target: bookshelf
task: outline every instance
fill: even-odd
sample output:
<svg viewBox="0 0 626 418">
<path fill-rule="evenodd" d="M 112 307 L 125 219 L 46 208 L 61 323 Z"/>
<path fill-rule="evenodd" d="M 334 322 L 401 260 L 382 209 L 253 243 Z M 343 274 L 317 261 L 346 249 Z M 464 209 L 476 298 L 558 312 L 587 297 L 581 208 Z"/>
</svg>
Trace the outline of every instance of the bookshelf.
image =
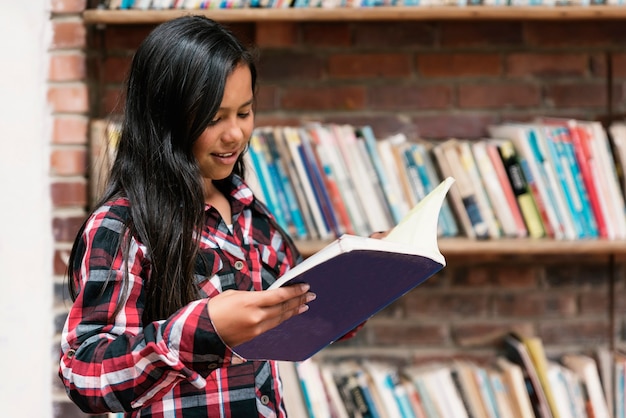
<svg viewBox="0 0 626 418">
<path fill-rule="evenodd" d="M 575 23 L 579 21 L 606 22 L 626 21 L 626 7 L 608 6 L 575 7 L 571 6 L 545 7 L 500 7 L 470 6 L 462 8 L 451 7 L 403 8 L 382 7 L 363 9 L 308 9 L 304 10 L 284 9 L 196 10 L 125 11 L 87 10 L 83 13 L 84 23 L 97 29 L 115 26 L 128 27 L 135 25 L 154 25 L 184 14 L 202 14 L 220 21 L 238 23 L 262 24 L 268 26 L 276 22 L 310 23 L 315 22 L 380 22 L 390 24 L 395 22 L 446 21 L 453 24 L 457 22 L 467 24 L 474 21 L 509 22 L 522 21 L 545 22 L 565 21 Z M 626 241 L 589 240 L 559 241 L 548 239 L 512 239 L 472 240 L 464 238 L 443 238 L 439 241 L 441 251 L 450 263 L 460 260 L 496 260 L 504 264 L 510 259 L 531 261 L 545 259 L 572 259 L 592 257 L 604 260 L 608 271 L 607 294 L 607 305 L 602 307 L 610 321 L 610 331 L 605 341 L 613 347 L 617 336 L 616 315 L 616 284 L 619 267 L 615 264 L 626 256 Z M 397 357 L 407 358 L 411 356 L 411 349 L 404 347 L 348 347 L 333 348 L 336 357 L 349 356 L 357 352 L 361 356 L 384 357 L 395 350 L 400 352 Z M 296 241 L 297 246 L 305 256 L 312 255 L 329 241 L 308 241 Z"/>
<path fill-rule="evenodd" d="M 83 15 L 86 24 L 157 24 L 179 16 L 192 13 L 204 15 L 217 20 L 227 22 L 251 22 L 284 21 L 302 22 L 313 21 L 407 21 L 430 20 L 620 20 L 626 18 L 626 7 L 614 6 L 555 6 L 551 7 L 537 6 L 470 6 L 460 7 L 452 6 L 381 7 L 364 8 L 304 8 L 300 9 L 290 8 L 285 9 L 249 8 L 225 10 L 131 10 L 86 10 Z"/>
</svg>

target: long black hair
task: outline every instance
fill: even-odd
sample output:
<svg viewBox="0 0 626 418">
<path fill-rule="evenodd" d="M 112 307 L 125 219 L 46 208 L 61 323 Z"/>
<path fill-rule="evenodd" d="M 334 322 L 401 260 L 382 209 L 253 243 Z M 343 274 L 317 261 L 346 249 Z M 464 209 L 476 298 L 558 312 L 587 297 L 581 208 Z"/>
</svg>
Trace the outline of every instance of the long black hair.
<svg viewBox="0 0 626 418">
<path fill-rule="evenodd" d="M 197 16 L 185 16 L 164 23 L 156 27 L 141 44 L 134 55 L 126 85 L 126 98 L 120 138 L 117 151 L 105 192 L 96 207 L 116 197 L 126 197 L 130 203 L 130 217 L 121 236 L 136 236 L 149 250 L 151 265 L 151 277 L 147 284 L 144 315 L 145 321 L 164 318 L 198 297 L 198 290 L 194 280 L 194 268 L 198 251 L 198 233 L 203 226 L 204 198 L 200 171 L 192 151 L 192 146 L 215 116 L 221 103 L 227 78 L 239 64 L 247 65 L 251 70 L 253 92 L 256 84 L 256 70 L 252 53 L 225 27 L 205 17 Z M 77 247 L 84 225 L 72 249 L 68 270 L 70 293 L 75 298 L 74 273 L 79 269 L 81 260 L 77 259 Z M 244 166 L 241 156 L 232 173 L 244 176 Z M 129 239 L 117 243 L 127 260 Z M 124 290 L 128 285 L 128 271 L 124 275 Z"/>
</svg>

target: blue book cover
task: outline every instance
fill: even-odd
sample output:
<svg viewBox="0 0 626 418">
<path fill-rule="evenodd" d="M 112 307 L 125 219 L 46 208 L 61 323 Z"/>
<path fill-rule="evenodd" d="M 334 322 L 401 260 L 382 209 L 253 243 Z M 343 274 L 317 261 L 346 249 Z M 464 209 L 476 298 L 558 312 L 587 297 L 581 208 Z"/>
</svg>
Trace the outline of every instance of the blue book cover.
<svg viewBox="0 0 626 418">
<path fill-rule="evenodd" d="M 276 139 L 273 132 L 262 132 L 267 142 L 268 150 L 274 162 L 274 168 L 276 173 L 276 177 L 284 194 L 286 209 L 290 215 L 290 219 L 295 229 L 295 235 L 299 238 L 305 238 L 307 235 L 307 229 L 291 182 L 287 173 L 284 160 L 279 151 L 276 143 Z"/>
<path fill-rule="evenodd" d="M 423 164 L 423 169 L 420 169 L 420 174 L 424 185 L 428 193 L 430 193 L 440 181 L 440 178 L 431 157 L 431 155 L 425 145 L 420 143 L 416 143 L 415 146 L 422 159 L 417 160 L 421 167 Z M 443 204 L 440 215 L 439 222 L 441 225 L 442 235 L 450 237 L 459 236 L 459 228 L 455 217 L 448 201 L 446 200 Z"/>
<path fill-rule="evenodd" d="M 281 211 L 275 199 L 275 194 L 273 190 L 272 183 L 266 163 L 262 154 L 254 142 L 259 139 L 253 134 L 250 141 L 250 146 L 248 152 L 253 165 L 253 167 L 259 179 L 259 182 L 264 199 L 263 199 L 268 208 L 274 216 L 281 227 L 288 229 Z"/>
<path fill-rule="evenodd" d="M 310 140 L 304 130 L 300 130 L 301 139 L 300 156 L 304 165 L 315 195 L 316 200 L 322 212 L 326 227 L 337 236 L 341 235 L 342 231 L 340 231 L 338 221 L 333 209 L 331 200 L 327 193 L 323 178 L 324 175 L 321 171 L 311 147 Z"/>
<path fill-rule="evenodd" d="M 551 161 L 556 172 L 557 177 L 563 193 L 568 209 L 571 213 L 577 238 L 581 238 L 585 237 L 585 232 L 583 224 L 582 207 L 580 199 L 577 198 L 577 191 L 575 187 L 571 182 L 571 174 L 568 179 L 568 173 L 569 167 L 564 165 L 565 157 L 554 137 L 558 132 L 559 128 L 549 128 L 546 137 L 546 141 Z"/>
<path fill-rule="evenodd" d="M 596 238 L 599 236 L 599 229 L 592 208 L 588 192 L 585 185 L 580 168 L 575 155 L 574 145 L 569 136 L 568 129 L 564 128 L 559 131 L 557 139 L 561 144 L 568 164 L 572 174 L 572 182 L 576 189 L 581 202 L 583 226 L 587 237 Z"/>
<path fill-rule="evenodd" d="M 376 145 L 376 141 L 372 128 L 369 126 L 364 126 L 357 131 L 364 142 L 382 188 L 394 223 L 398 223 L 402 219 L 403 215 L 402 209 L 399 206 L 399 201 L 402 197 L 397 195 L 391 187 Z"/>
</svg>

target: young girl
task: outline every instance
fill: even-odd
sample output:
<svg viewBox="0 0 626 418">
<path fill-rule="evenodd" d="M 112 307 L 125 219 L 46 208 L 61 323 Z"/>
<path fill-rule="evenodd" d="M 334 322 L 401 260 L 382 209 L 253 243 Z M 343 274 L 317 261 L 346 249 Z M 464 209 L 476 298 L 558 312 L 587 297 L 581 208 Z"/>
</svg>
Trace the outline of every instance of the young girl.
<svg viewBox="0 0 626 418">
<path fill-rule="evenodd" d="M 136 52 L 128 78 L 125 109 L 120 142 L 105 193 L 80 230 L 72 250 L 69 265 L 69 285 L 74 301 L 63 331 L 60 375 L 70 398 L 85 412 L 127 411 L 128 417 L 281 417 L 286 415 L 275 361 L 245 361 L 230 349 L 306 310 L 315 296 L 303 285 L 271 290 L 263 290 L 301 259 L 292 242 L 243 181 L 244 170 L 242 158 L 254 125 L 253 108 L 256 74 L 252 56 L 228 30 L 207 18 L 187 16 L 162 24 L 151 33 Z"/>
</svg>

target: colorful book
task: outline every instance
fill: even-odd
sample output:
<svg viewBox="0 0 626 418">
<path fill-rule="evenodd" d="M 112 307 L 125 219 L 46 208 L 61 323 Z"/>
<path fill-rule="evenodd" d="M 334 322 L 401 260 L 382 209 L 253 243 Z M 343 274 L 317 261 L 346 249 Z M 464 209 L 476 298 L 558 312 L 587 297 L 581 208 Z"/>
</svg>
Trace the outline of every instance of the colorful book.
<svg viewBox="0 0 626 418">
<path fill-rule="evenodd" d="M 339 238 L 289 271 L 274 283 L 270 289 L 302 282 L 309 283 L 317 298 L 310 303 L 307 311 L 290 319 L 249 341 L 233 348 L 236 353 L 247 359 L 266 359 L 296 361 L 307 359 L 361 324 L 382 309 L 431 277 L 445 266 L 445 259 L 438 249 L 436 225 L 442 203 L 454 179 L 448 178 L 415 207 L 384 239 L 377 239 L 346 235 Z M 393 281 L 381 282 L 381 277 L 394 277 Z"/>
<path fill-rule="evenodd" d="M 454 151 L 450 149 L 450 141 L 445 141 L 434 146 L 433 151 L 440 169 L 443 175 L 453 177 L 457 179 L 458 185 L 451 190 L 450 197 L 458 217 L 468 238 L 477 239 L 484 239 L 488 238 L 488 227 L 481 214 L 471 182 L 464 174 L 462 170 L 460 161 Z"/>
<path fill-rule="evenodd" d="M 525 176 L 518 157 L 517 151 L 512 141 L 507 139 L 493 139 L 489 142 L 496 145 L 504 166 L 510 184 L 528 232 L 528 235 L 532 238 L 543 238 L 546 234 L 542 218 L 538 210 L 534 199 L 531 193 Z"/>
</svg>

